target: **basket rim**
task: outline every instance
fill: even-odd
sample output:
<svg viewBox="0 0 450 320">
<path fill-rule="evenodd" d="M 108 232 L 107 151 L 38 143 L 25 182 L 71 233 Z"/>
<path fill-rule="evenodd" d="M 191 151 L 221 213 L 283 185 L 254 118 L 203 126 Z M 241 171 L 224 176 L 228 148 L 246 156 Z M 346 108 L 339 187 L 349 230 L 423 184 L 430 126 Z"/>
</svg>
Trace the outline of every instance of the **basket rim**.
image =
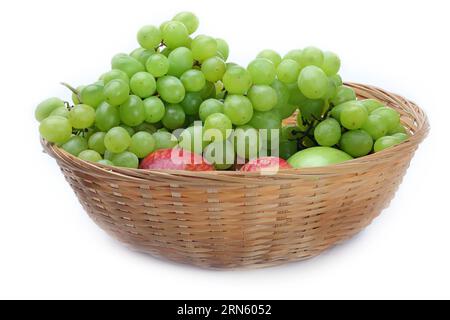
<svg viewBox="0 0 450 320">
<path fill-rule="evenodd" d="M 332 175 L 338 174 L 342 171 L 347 171 L 350 169 L 356 169 L 361 166 L 366 166 L 376 163 L 385 162 L 390 160 L 397 153 L 401 154 L 417 147 L 427 137 L 430 127 L 428 118 L 424 111 L 415 103 L 399 95 L 384 90 L 374 86 L 350 82 L 343 83 L 357 91 L 378 93 L 389 99 L 393 105 L 402 103 L 407 105 L 421 116 L 421 121 L 414 119 L 416 129 L 413 134 L 405 141 L 400 144 L 382 151 L 362 157 L 349 160 L 345 162 L 321 167 L 284 169 L 269 175 L 263 175 L 259 172 L 225 171 L 197 171 L 175 170 L 153 170 L 113 167 L 85 161 L 74 156 L 53 144 L 40 137 L 40 140 L 45 152 L 57 160 L 67 163 L 71 167 L 78 167 L 80 171 L 86 171 L 88 168 L 101 174 L 115 175 L 119 178 L 125 178 L 135 180 L 145 180 L 145 176 L 151 175 L 165 177 L 191 177 L 211 179 L 215 177 L 220 178 L 224 178 L 228 177 L 233 178 L 259 177 L 284 178 L 303 176 Z"/>
</svg>

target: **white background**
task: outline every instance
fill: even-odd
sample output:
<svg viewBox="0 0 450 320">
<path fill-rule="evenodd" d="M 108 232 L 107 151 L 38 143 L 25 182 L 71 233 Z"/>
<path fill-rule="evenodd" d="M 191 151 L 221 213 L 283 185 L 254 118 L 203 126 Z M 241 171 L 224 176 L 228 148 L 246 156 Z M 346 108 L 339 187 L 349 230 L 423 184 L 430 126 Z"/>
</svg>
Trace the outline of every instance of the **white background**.
<svg viewBox="0 0 450 320">
<path fill-rule="evenodd" d="M 448 99 L 450 90 L 449 9 L 447 1 L 241 1 L 168 1 L 83 1 L 16 1 L 0 1 L 0 113 L 1 117 L 0 164 L 0 298 L 146 298 L 150 299 L 223 298 L 269 299 L 328 298 L 450 298 L 450 212 L 449 208 L 450 104 Z M 183 9 L 195 12 L 201 20 L 200 32 L 225 38 L 231 46 L 231 60 L 246 64 L 262 49 L 273 48 L 284 54 L 290 49 L 312 45 L 338 52 L 343 61 L 342 74 L 345 80 L 373 84 L 403 95 L 417 102 L 428 112 L 432 127 L 431 135 L 421 146 L 394 201 L 370 227 L 353 239 L 313 260 L 265 270 L 218 272 L 171 264 L 132 252 L 107 236 L 89 220 L 53 160 L 41 152 L 33 111 L 36 104 L 49 96 L 68 97 L 68 92 L 57 83 L 63 80 L 75 85 L 92 82 L 109 67 L 110 58 L 117 52 L 130 52 L 136 45 L 135 32 L 144 24 L 159 24 Z"/>
</svg>

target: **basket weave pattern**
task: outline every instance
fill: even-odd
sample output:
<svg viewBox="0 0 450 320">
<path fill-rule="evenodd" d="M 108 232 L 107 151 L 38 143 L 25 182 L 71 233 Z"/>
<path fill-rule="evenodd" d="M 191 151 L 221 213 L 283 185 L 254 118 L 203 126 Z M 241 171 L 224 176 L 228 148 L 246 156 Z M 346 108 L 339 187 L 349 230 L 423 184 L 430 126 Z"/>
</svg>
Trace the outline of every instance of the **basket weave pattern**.
<svg viewBox="0 0 450 320">
<path fill-rule="evenodd" d="M 398 110 L 402 116 L 402 123 L 410 130 L 412 137 L 406 142 L 382 152 L 333 166 L 283 171 L 273 176 L 261 176 L 256 173 L 225 172 L 150 171 L 103 167 L 85 162 L 43 141 L 44 150 L 55 159 L 89 216 L 110 235 L 137 250 L 175 261 L 208 268 L 230 268 L 265 267 L 310 258 L 354 235 L 371 223 L 389 203 L 397 190 L 418 146 L 428 133 L 429 125 L 425 114 L 417 105 L 401 97 L 370 86 L 349 83 L 361 98 L 375 98 Z"/>
</svg>

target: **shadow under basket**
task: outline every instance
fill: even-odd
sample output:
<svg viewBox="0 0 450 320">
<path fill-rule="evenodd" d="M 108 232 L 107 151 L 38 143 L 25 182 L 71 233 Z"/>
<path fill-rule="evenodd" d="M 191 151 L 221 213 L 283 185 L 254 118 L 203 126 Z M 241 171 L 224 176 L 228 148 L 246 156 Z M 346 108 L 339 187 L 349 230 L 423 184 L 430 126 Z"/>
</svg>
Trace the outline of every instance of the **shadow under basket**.
<svg viewBox="0 0 450 320">
<path fill-rule="evenodd" d="M 105 167 L 85 162 L 42 140 L 45 151 L 54 158 L 88 214 L 107 233 L 136 250 L 174 261 L 206 268 L 218 269 L 267 267 L 310 258 L 351 237 L 371 223 L 390 202 L 399 186 L 417 148 L 429 131 L 428 118 L 417 105 L 399 96 L 371 86 L 356 84 L 346 84 L 355 89 L 359 98 L 375 98 L 398 110 L 401 114 L 401 120 L 412 136 L 406 142 L 381 152 L 340 164 L 324 167 L 281 171 L 273 176 L 262 176 L 257 173 L 225 172 L 151 171 Z"/>
</svg>

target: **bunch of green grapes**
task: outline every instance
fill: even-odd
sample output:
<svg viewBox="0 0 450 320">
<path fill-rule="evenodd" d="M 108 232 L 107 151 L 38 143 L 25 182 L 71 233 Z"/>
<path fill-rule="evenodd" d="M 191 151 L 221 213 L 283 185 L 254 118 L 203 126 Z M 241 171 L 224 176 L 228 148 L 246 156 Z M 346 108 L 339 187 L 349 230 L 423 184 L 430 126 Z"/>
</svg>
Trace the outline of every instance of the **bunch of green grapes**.
<svg viewBox="0 0 450 320">
<path fill-rule="evenodd" d="M 274 50 L 263 50 L 245 67 L 228 62 L 229 48 L 225 40 L 206 35 L 193 35 L 199 27 L 199 19 L 191 12 L 182 12 L 159 26 L 149 25 L 142 27 L 137 34 L 138 48 L 129 53 L 119 53 L 112 58 L 110 70 L 101 75 L 97 81 L 76 88 L 66 85 L 72 92 L 72 105 L 58 98 L 51 98 L 38 105 L 35 115 L 40 124 L 39 130 L 42 137 L 83 160 L 122 167 L 137 168 L 141 159 L 158 149 L 178 147 L 203 155 L 221 170 L 230 169 L 238 158 L 244 161 L 264 154 L 271 155 L 276 154 L 286 159 L 301 149 L 317 145 L 338 147 L 353 156 L 360 156 L 387 148 L 407 138 L 404 128 L 400 125 L 398 113 L 373 100 L 357 101 L 355 93 L 351 88 L 344 86 L 339 75 L 340 59 L 336 54 L 311 47 L 291 51 L 283 57 Z M 283 126 L 282 121 L 292 116 L 297 111 L 297 126 Z M 210 158 L 214 153 L 227 160 L 223 163 Z"/>
</svg>

